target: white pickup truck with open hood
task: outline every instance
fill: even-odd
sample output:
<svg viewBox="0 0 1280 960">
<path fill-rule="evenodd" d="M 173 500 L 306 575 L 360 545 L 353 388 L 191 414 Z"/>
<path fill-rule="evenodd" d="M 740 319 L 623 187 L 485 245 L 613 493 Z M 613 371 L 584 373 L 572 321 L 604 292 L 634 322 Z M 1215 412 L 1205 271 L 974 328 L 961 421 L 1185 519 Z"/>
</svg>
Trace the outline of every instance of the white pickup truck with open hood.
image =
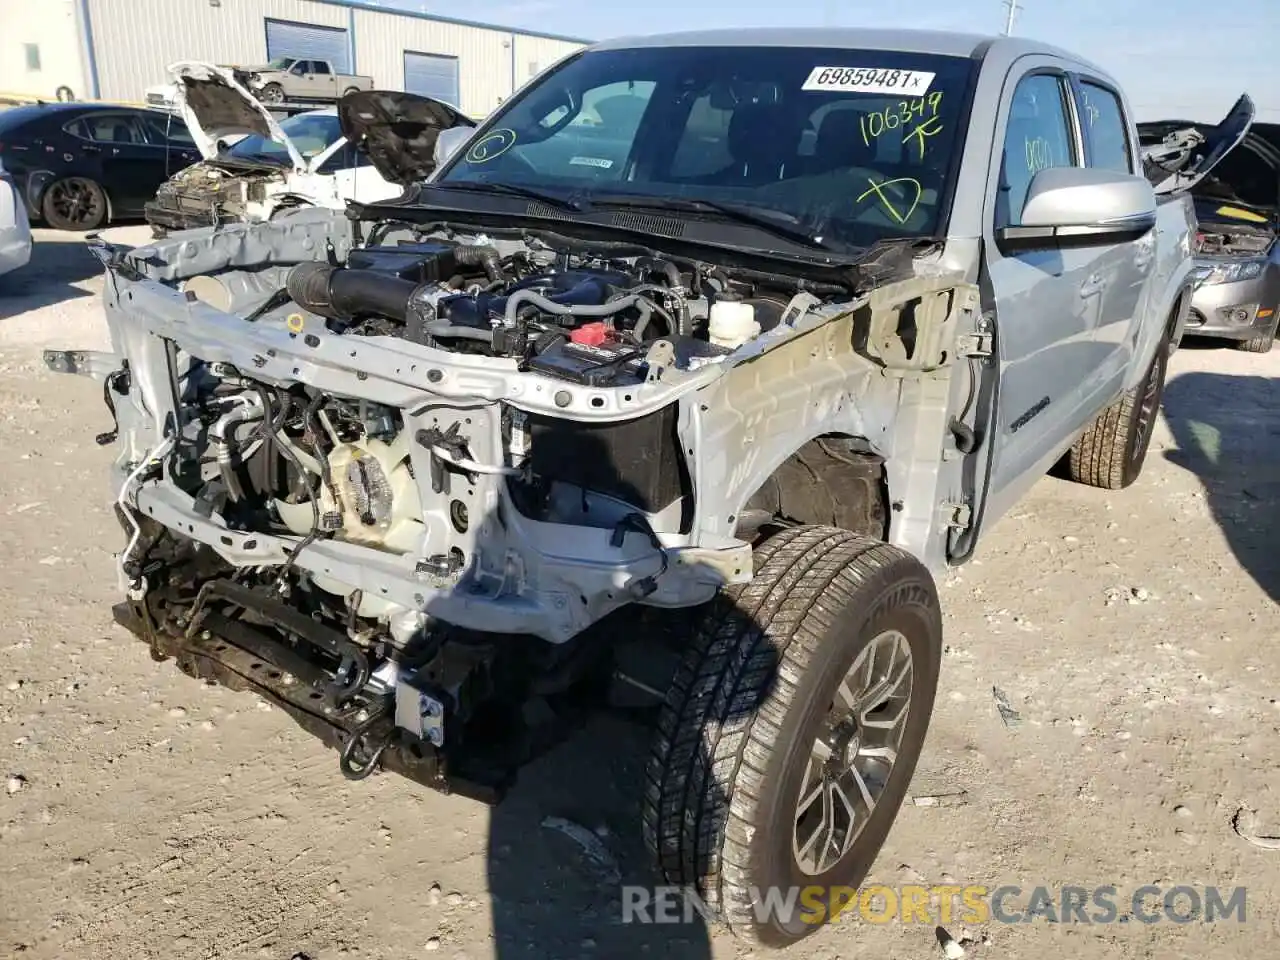
<svg viewBox="0 0 1280 960">
<path fill-rule="evenodd" d="M 280 121 L 237 80 L 231 70 L 202 62 L 178 62 L 169 68 L 175 82 L 174 108 L 181 114 L 204 160 L 180 171 L 160 187 L 154 200 L 146 206 L 146 217 L 156 234 L 232 222 L 268 220 L 283 210 L 312 206 L 340 208 L 349 200 L 375 202 L 399 196 L 404 184 L 384 177 L 368 158 L 343 136 L 336 108 L 307 111 Z M 428 128 L 473 127 L 473 122 L 445 104 L 415 96 Z"/>
</svg>

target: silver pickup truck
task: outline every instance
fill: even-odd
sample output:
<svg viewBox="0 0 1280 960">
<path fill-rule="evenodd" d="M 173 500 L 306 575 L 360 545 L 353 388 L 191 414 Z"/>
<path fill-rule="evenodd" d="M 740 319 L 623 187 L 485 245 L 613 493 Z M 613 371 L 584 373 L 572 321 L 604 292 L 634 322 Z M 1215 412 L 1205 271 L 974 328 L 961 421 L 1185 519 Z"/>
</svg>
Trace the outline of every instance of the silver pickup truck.
<svg viewBox="0 0 1280 960">
<path fill-rule="evenodd" d="M 660 872 L 752 941 L 781 946 L 816 930 L 866 874 L 894 821 L 927 735 L 944 641 L 935 575 L 972 557 L 983 532 L 1047 471 L 1113 490 L 1139 477 L 1188 304 L 1194 219 L 1184 190 L 1215 156 L 1212 148 L 1164 158 L 1180 182 L 1162 198 L 1145 175 L 1129 102 L 1111 75 L 1072 54 L 1025 40 L 924 32 L 821 29 L 692 33 L 603 43 L 570 56 L 532 82 L 473 132 L 446 134 L 393 93 L 354 94 L 338 104 L 344 135 L 408 188 L 399 200 L 173 234 L 140 250 L 93 244 L 111 277 L 103 292 L 114 351 L 50 353 L 51 368 L 101 378 L 116 425 L 99 439 L 119 449 L 113 484 L 125 537 L 116 620 L 189 673 L 259 693 L 337 749 L 345 777 L 391 769 L 430 786 L 497 802 L 518 768 L 599 709 L 648 707 L 654 726 L 642 828 Z"/>
<path fill-rule="evenodd" d="M 264 103 L 335 101 L 348 93 L 371 90 L 373 86 L 373 78 L 366 76 L 341 74 L 328 60 L 281 57 L 259 66 L 241 66 L 233 68 L 238 79 Z"/>
</svg>

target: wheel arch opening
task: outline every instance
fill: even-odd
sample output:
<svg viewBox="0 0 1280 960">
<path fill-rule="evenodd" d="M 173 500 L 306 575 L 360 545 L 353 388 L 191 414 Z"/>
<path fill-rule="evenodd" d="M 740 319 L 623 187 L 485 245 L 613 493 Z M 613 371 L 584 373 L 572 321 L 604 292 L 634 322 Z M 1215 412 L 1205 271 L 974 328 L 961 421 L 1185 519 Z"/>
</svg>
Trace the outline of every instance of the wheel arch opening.
<svg viewBox="0 0 1280 960">
<path fill-rule="evenodd" d="M 885 458 L 874 451 L 866 439 L 845 434 L 823 434 L 808 440 L 782 462 L 746 500 L 739 510 L 735 535 L 748 542 L 757 543 L 779 527 L 808 524 L 832 526 L 887 542 L 889 523 L 889 496 Z"/>
</svg>

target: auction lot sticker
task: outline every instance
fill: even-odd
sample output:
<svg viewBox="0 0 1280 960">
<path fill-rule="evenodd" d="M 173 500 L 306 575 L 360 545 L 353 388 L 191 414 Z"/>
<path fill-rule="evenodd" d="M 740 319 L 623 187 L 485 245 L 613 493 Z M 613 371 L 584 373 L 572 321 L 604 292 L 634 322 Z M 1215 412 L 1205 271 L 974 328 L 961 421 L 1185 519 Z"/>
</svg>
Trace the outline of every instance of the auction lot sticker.
<svg viewBox="0 0 1280 960">
<path fill-rule="evenodd" d="M 827 91 L 892 95 L 919 95 L 927 92 L 936 75 L 931 72 L 866 68 L 817 66 L 813 69 L 802 87 L 803 91 Z"/>
</svg>

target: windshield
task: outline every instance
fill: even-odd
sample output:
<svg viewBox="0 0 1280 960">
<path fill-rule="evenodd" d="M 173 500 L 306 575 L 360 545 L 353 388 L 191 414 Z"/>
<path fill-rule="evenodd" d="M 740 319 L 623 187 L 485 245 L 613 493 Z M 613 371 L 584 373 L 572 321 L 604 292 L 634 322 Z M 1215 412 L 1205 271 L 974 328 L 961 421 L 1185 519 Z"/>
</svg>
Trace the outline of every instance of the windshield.
<svg viewBox="0 0 1280 960">
<path fill-rule="evenodd" d="M 280 57 L 269 60 L 267 65 L 270 69 L 279 70 L 287 70 L 292 64 L 296 62 L 296 58 L 288 57 Z"/>
<path fill-rule="evenodd" d="M 974 65 L 969 59 L 882 51 L 775 47 L 671 47 L 586 52 L 547 74 L 502 110 L 436 178 L 436 185 L 489 182 L 571 194 L 577 203 L 605 203 L 620 196 L 708 201 L 756 207 L 789 217 L 840 245 L 865 246 L 887 237 L 936 235 L 944 231 L 952 162 L 959 151 L 966 122 L 964 101 Z"/>
<path fill-rule="evenodd" d="M 280 122 L 280 127 L 304 159 L 310 159 L 325 150 L 342 136 L 338 116 L 330 114 L 300 114 Z M 241 139 L 225 152 L 230 157 L 247 160 L 262 160 L 288 165 L 293 164 L 284 145 L 255 134 L 253 134 Z"/>
</svg>

